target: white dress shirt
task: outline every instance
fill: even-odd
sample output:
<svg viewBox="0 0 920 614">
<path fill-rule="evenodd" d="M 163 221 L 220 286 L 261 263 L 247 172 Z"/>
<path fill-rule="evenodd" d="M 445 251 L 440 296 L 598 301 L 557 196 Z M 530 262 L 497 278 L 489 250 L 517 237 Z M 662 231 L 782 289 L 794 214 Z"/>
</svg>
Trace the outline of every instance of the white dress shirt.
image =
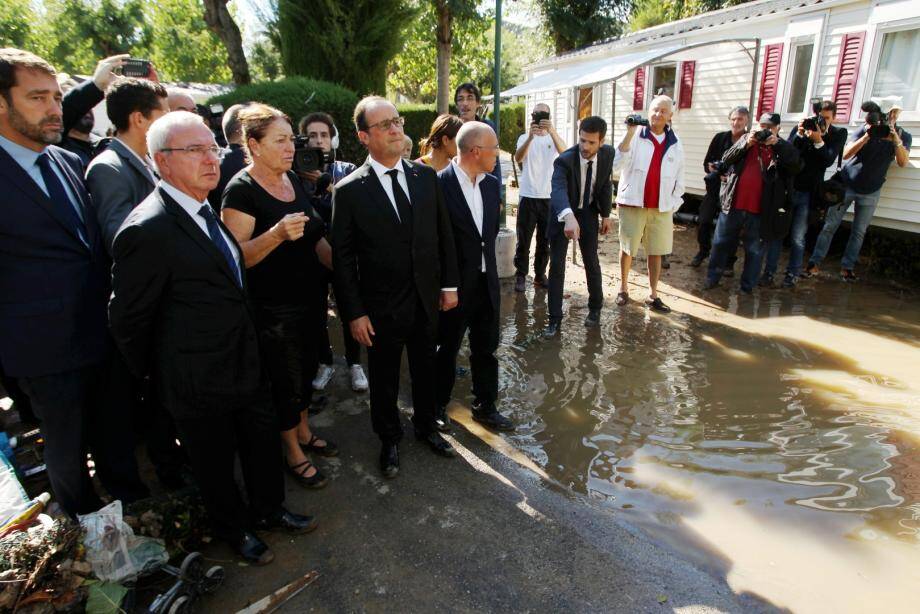
<svg viewBox="0 0 920 614">
<path fill-rule="evenodd" d="M 407 199 L 411 206 L 411 199 L 406 176 L 405 168 L 401 157 L 394 167 L 387 167 L 375 160 L 372 156 L 368 156 L 368 160 L 373 170 L 377 176 L 392 206 L 397 217 L 401 221 L 395 199 L 391 177 L 386 174 L 388 171 L 397 170 L 397 182 L 403 190 Z M 450 291 L 457 291 L 456 287 L 451 288 L 441 288 L 441 292 Z"/>
<path fill-rule="evenodd" d="M 483 173 L 478 174 L 474 184 L 455 159 L 451 161 L 467 205 L 471 212 L 475 224 L 481 239 L 483 234 L 483 203 L 480 185 L 486 175 Z M 486 272 L 486 265 L 485 256 L 483 252 L 481 260 L 481 272 Z"/>
<path fill-rule="evenodd" d="M 177 202 L 180 206 L 191 218 L 201 230 L 208 239 L 211 240 L 210 235 L 208 232 L 205 218 L 198 213 L 203 205 L 211 208 L 207 200 L 200 202 L 161 179 L 158 185 L 171 197 Z M 242 270 L 239 251 L 236 248 L 234 240 L 219 226 L 222 235 L 230 250 L 239 269 Z"/>
<path fill-rule="evenodd" d="M 580 207 L 584 199 L 584 193 L 588 162 L 593 162 L 592 169 L 592 180 L 589 189 L 589 194 L 593 194 L 593 190 L 597 179 L 597 152 L 591 159 L 585 159 L 579 152 L 578 157 L 580 164 L 580 178 L 579 183 L 580 189 L 578 202 Z M 563 210 L 559 215 L 557 220 L 563 222 L 566 215 L 573 212 L 570 207 Z"/>
<path fill-rule="evenodd" d="M 393 170 L 397 170 L 397 181 L 411 204 L 411 200 L 404 166 L 401 159 L 392 167 L 387 167 L 377 161 L 369 156 L 369 161 L 392 205 L 398 219 L 400 219 L 393 189 L 392 181 L 387 172 Z"/>
</svg>

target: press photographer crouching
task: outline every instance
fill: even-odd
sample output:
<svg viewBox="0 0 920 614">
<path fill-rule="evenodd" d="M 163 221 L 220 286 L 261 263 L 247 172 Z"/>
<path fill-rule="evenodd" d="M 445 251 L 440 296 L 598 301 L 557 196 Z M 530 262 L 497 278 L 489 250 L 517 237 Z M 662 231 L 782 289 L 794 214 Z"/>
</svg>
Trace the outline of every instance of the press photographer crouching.
<svg viewBox="0 0 920 614">
<path fill-rule="evenodd" d="M 332 187 L 356 169 L 355 164 L 334 160 L 338 143 L 338 134 L 332 116 L 323 112 L 315 112 L 304 117 L 299 123 L 299 136 L 296 145 L 293 169 L 301 179 L 306 190 L 312 197 L 314 207 L 323 219 L 327 234 L 332 218 Z M 334 362 L 328 331 L 328 295 L 327 291 L 322 312 L 322 331 L 319 340 L 319 366 L 312 384 L 315 390 L 324 390 L 334 373 Z M 349 369 L 352 389 L 357 392 L 367 391 L 368 382 L 360 361 L 360 345 L 352 338 L 347 325 L 343 321 L 343 336 L 346 358 Z M 328 280 L 331 284 L 331 275 Z"/>
<path fill-rule="evenodd" d="M 718 286 L 728 255 L 735 249 L 740 236 L 743 242 L 745 258 L 740 284 L 742 292 L 750 294 L 758 280 L 763 243 L 783 238 L 788 231 L 790 218 L 787 208 L 787 195 L 792 186 L 792 177 L 799 169 L 799 151 L 788 142 L 779 137 L 780 115 L 773 113 L 764 113 L 759 120 L 759 128 L 743 136 L 724 154 L 722 162 L 731 166 L 726 180 L 721 189 L 721 213 L 717 223 L 707 278 L 703 289 L 710 289 Z"/>
<path fill-rule="evenodd" d="M 788 140 L 800 152 L 802 169 L 794 178 L 788 201 L 791 218 L 791 242 L 789 260 L 781 287 L 790 288 L 794 286 L 800 274 L 805 250 L 805 240 L 812 202 L 823 181 L 826 169 L 841 158 L 847 135 L 846 129 L 833 126 L 836 114 L 836 105 L 833 101 L 816 99 L 812 103 L 813 116 L 802 120 L 792 129 Z M 782 246 L 782 239 L 775 239 L 767 245 L 766 261 L 760 285 L 772 286 Z"/>
<path fill-rule="evenodd" d="M 882 187 L 893 159 L 901 167 L 907 167 L 912 136 L 896 124 L 901 111 L 900 97 L 883 99 L 876 99 L 863 103 L 861 109 L 866 115 L 866 124 L 854 135 L 843 151 L 843 158 L 846 162 L 841 170 L 840 177 L 847 190 L 841 204 L 828 208 L 824 226 L 819 236 L 805 274 L 809 276 L 818 272 L 818 267 L 826 255 L 834 235 L 850 205 L 854 204 L 854 214 L 850 234 L 841 263 L 841 279 L 854 282 L 857 278 L 854 271 L 865 235 L 877 205 Z"/>
</svg>

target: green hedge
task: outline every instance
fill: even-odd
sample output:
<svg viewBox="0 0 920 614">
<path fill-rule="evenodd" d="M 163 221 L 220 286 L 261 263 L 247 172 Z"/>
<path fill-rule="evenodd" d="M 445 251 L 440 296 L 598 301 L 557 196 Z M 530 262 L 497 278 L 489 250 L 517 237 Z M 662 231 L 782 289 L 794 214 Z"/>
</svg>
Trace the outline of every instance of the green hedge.
<svg viewBox="0 0 920 614">
<path fill-rule="evenodd" d="M 405 125 L 405 133 L 413 139 L 414 145 L 413 156 L 418 156 L 418 144 L 420 140 L 428 136 L 432 124 L 438 115 L 434 104 L 403 104 L 398 106 L 399 114 L 406 118 Z M 523 103 L 502 105 L 500 109 L 501 117 L 499 143 L 503 150 L 513 153 L 519 136 L 525 131 L 524 120 L 525 107 Z M 489 113 L 488 117 L 494 121 L 494 113 Z M 451 106 L 450 113 L 456 113 L 456 109 Z"/>
<path fill-rule="evenodd" d="M 366 149 L 359 143 L 352 124 L 352 115 L 359 98 L 353 91 L 332 83 L 300 77 L 292 77 L 277 81 L 260 83 L 239 87 L 228 93 L 214 97 L 208 103 L 221 103 L 226 108 L 233 104 L 251 101 L 266 103 L 279 109 L 289 115 L 296 126 L 301 118 L 311 112 L 324 111 L 333 116 L 339 132 L 340 146 L 338 152 L 339 159 L 361 164 L 366 157 Z"/>
</svg>

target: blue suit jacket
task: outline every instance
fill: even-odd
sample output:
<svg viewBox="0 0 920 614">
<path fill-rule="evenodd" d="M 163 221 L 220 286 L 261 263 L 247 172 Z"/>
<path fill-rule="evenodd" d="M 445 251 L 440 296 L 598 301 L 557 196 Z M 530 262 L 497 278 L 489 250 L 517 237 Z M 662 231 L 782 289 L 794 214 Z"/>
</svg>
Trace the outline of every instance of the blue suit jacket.
<svg viewBox="0 0 920 614">
<path fill-rule="evenodd" d="M 485 257 L 487 280 L 491 302 L 497 315 L 499 307 L 499 283 L 497 271 L 495 245 L 499 227 L 499 217 L 501 206 L 498 182 L 493 175 L 487 174 L 480 184 L 480 190 L 483 202 L 483 229 L 481 235 L 476 225 L 459 183 L 453 164 L 449 165 L 438 173 L 452 227 L 460 280 L 458 289 L 459 309 L 463 309 L 466 289 L 474 287 L 475 279 L 481 272 L 482 257 Z"/>
<path fill-rule="evenodd" d="M 63 171 L 72 192 L 78 197 L 85 222 L 88 245 L 79 238 L 65 210 L 50 200 L 34 181 L 4 149 L 0 149 L 0 298 L 0 364 L 6 374 L 14 377 L 50 375 L 97 363 L 105 359 L 111 346 L 107 332 L 106 304 L 109 291 L 109 262 L 104 251 L 94 209 L 82 178 L 82 165 L 77 155 L 51 145 L 48 151 Z"/>
</svg>

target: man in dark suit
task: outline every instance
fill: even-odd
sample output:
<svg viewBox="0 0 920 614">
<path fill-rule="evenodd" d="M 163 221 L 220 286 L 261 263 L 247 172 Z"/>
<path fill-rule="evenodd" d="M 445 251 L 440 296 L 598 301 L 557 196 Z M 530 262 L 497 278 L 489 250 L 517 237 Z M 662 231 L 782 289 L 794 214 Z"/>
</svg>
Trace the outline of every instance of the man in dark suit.
<svg viewBox="0 0 920 614">
<path fill-rule="evenodd" d="M 402 351 L 407 348 L 411 375 L 415 434 L 438 454 L 452 457 L 454 450 L 435 430 L 435 367 L 438 312 L 456 307 L 458 274 L 450 221 L 434 169 L 402 160 L 403 120 L 393 105 L 381 97 L 373 96 L 361 100 L 355 109 L 354 120 L 360 141 L 369 149 L 368 161 L 335 186 L 331 234 L 337 304 L 355 339 L 368 348 L 370 396 L 373 427 L 383 444 L 380 457 L 381 470 L 386 477 L 395 477 L 399 468 L 397 445 L 402 435 L 397 404 Z"/>
<path fill-rule="evenodd" d="M 547 233 L 550 239 L 549 320 L 543 337 L 550 338 L 558 334 L 562 316 L 562 303 L 567 251 L 569 240 L 578 240 L 589 291 L 589 313 L 585 320 L 585 327 L 598 327 L 603 299 L 602 279 L 598 255 L 598 234 L 608 234 L 611 227 L 612 192 L 611 177 L 614 155 L 613 147 L 603 143 L 607 128 L 605 120 L 593 115 L 581 121 L 579 132 L 579 143 L 560 154 L 554 163 L 551 197 L 551 212 Z"/>
<path fill-rule="evenodd" d="M 227 109 L 222 119 L 222 129 L 228 145 L 220 165 L 220 180 L 216 188 L 209 193 L 208 200 L 212 207 L 218 215 L 221 209 L 223 192 L 230 180 L 240 171 L 248 165 L 242 143 L 242 127 L 238 117 L 240 113 L 248 104 L 236 104 Z"/>
<path fill-rule="evenodd" d="M 290 532 L 308 532 L 317 526 L 314 518 L 288 512 L 283 508 L 284 486 L 277 436 L 278 428 L 261 368 L 257 335 L 247 294 L 241 249 L 205 200 L 218 181 L 220 152 L 211 132 L 198 115 L 179 111 L 165 115 L 152 125 L 148 134 L 148 149 L 162 180 L 152 194 L 129 214 L 113 242 L 113 290 L 109 308 L 111 331 L 131 370 L 139 377 L 150 375 L 159 401 L 172 415 L 190 459 L 209 516 L 219 536 L 227 540 L 244 558 L 255 564 L 266 564 L 274 558 L 267 545 L 254 535 L 252 530 L 280 528 Z M 243 502 L 234 479 L 234 458 L 239 456 L 248 496 L 248 506 Z"/>
<path fill-rule="evenodd" d="M 511 421 L 496 410 L 498 387 L 498 362 L 495 356 L 499 340 L 499 287 L 495 250 L 501 205 L 498 182 L 490 173 L 495 163 L 499 145 L 493 129 L 484 123 L 471 121 L 462 126 L 456 137 L 458 156 L 438 175 L 451 221 L 460 275 L 458 307 L 440 316 L 436 387 L 438 404 L 436 425 L 440 431 L 449 432 L 450 424 L 446 411 L 455 381 L 457 355 L 467 330 L 470 331 L 470 363 L 472 372 L 474 401 L 471 412 L 474 420 L 497 430 L 514 430 Z"/>
<path fill-rule="evenodd" d="M 53 68 L 41 58 L 17 49 L 0 49 L 0 192 L 3 196 L 0 218 L 0 359 L 4 374 L 14 379 L 29 398 L 45 439 L 44 459 L 55 498 L 69 514 L 84 514 L 102 507 L 86 468 L 86 449 L 92 452 L 98 476 L 110 494 L 129 503 L 148 494 L 138 477 L 127 413 L 110 393 L 111 340 L 107 332 L 105 304 L 109 293 L 109 265 L 89 196 L 82 179 L 82 165 L 78 157 L 53 145 L 61 140 L 63 129 L 61 94 Z"/>
<path fill-rule="evenodd" d="M 110 252 L 115 235 L 130 211 L 146 198 L 156 185 L 157 179 L 151 167 L 146 148 L 146 135 L 150 126 L 155 120 L 169 112 L 166 89 L 160 84 L 146 79 L 122 78 L 112 85 L 106 93 L 106 112 L 117 132 L 108 149 L 97 156 L 87 169 L 86 179 L 95 207 L 98 221 L 103 233 L 106 249 Z"/>
</svg>

